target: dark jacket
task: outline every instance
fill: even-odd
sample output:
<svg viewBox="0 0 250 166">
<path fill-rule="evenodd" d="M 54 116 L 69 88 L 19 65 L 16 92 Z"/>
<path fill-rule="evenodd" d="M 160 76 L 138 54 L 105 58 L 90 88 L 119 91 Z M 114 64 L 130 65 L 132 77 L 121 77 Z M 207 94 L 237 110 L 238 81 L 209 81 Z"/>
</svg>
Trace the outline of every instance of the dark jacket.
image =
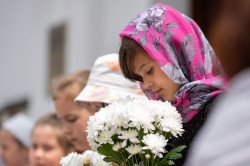
<svg viewBox="0 0 250 166">
<path fill-rule="evenodd" d="M 183 124 L 184 133 L 180 136 L 177 138 L 173 137 L 171 141 L 172 144 L 176 147 L 180 146 L 181 145 L 185 145 L 187 146 L 181 153 L 183 157 L 181 159 L 175 160 L 174 159 L 175 165 L 176 166 L 182 166 L 184 163 L 189 149 L 192 144 L 192 142 L 196 137 L 200 130 L 207 116 L 207 115 L 216 103 L 216 97 L 208 101 L 206 104 L 198 114 L 197 113 L 193 119 L 192 119 L 187 123 Z"/>
</svg>

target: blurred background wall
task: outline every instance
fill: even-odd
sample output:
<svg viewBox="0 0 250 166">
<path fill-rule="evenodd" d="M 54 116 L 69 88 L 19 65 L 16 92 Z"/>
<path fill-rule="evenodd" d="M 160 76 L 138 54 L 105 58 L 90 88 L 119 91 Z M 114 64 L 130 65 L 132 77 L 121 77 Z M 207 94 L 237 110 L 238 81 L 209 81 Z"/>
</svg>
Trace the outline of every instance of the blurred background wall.
<svg viewBox="0 0 250 166">
<path fill-rule="evenodd" d="M 0 117 L 0 121 L 7 118 L 17 112 L 24 112 L 35 119 L 46 113 L 54 111 L 53 103 L 49 91 L 50 82 L 53 77 L 59 74 L 68 74 L 78 70 L 87 69 L 91 69 L 95 59 L 99 56 L 110 53 L 118 52 L 120 41 L 118 34 L 129 22 L 134 17 L 140 12 L 144 10 L 148 7 L 158 2 L 172 6 L 188 16 L 192 17 L 192 5 L 191 0 L 163 0 L 159 1 L 155 0 L 41 0 L 0 0 Z"/>
</svg>

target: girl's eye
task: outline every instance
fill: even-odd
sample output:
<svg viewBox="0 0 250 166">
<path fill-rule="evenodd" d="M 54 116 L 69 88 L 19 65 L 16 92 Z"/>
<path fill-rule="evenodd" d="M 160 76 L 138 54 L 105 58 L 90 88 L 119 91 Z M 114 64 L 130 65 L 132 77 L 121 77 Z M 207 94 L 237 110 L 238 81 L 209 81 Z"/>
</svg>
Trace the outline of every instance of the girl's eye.
<svg viewBox="0 0 250 166">
<path fill-rule="evenodd" d="M 67 121 L 71 123 L 73 123 L 78 119 L 76 118 L 68 118 Z"/>
<path fill-rule="evenodd" d="M 10 148 L 6 145 L 2 145 L 1 148 L 3 150 L 8 150 Z"/>
<path fill-rule="evenodd" d="M 53 147 L 49 145 L 44 145 L 43 148 L 45 151 L 49 151 L 53 149 Z"/>
<path fill-rule="evenodd" d="M 147 71 L 148 74 L 152 74 L 153 70 L 153 68 L 149 68 L 151 69 Z"/>
<path fill-rule="evenodd" d="M 39 147 L 35 144 L 32 144 L 32 149 L 37 149 Z"/>
</svg>

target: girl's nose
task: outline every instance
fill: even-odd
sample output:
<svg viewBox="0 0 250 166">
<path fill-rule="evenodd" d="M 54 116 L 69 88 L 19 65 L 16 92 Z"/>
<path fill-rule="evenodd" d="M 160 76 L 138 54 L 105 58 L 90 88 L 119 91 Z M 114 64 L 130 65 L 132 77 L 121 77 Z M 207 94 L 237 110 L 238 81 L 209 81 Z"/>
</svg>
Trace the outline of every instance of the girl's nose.
<svg viewBox="0 0 250 166">
<path fill-rule="evenodd" d="M 71 132 L 70 128 L 66 125 L 63 125 L 63 132 L 66 134 L 70 134 Z"/>
<path fill-rule="evenodd" d="M 149 89 L 151 89 L 153 84 L 152 80 L 148 79 L 143 79 L 143 84 L 144 88 Z"/>
<path fill-rule="evenodd" d="M 39 149 L 36 149 L 34 153 L 36 158 L 41 158 L 43 155 L 43 150 L 41 148 L 37 148 Z"/>
</svg>

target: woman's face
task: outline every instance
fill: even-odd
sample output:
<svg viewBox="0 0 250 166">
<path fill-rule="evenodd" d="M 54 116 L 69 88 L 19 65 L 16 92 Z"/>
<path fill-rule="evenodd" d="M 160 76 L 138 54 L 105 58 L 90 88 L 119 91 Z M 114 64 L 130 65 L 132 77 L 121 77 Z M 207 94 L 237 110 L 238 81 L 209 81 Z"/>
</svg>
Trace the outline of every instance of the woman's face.
<svg viewBox="0 0 250 166">
<path fill-rule="evenodd" d="M 86 107 L 77 104 L 72 100 L 63 98 L 58 98 L 55 102 L 56 112 L 58 117 L 62 123 L 63 125 L 63 130 L 69 141 L 74 145 L 77 150 L 82 151 L 89 149 L 90 149 L 89 145 L 86 138 L 88 133 L 84 130 L 87 130 L 87 121 L 88 121 L 90 116 L 91 116 L 96 112 L 89 109 L 91 108 L 86 106 Z"/>
<path fill-rule="evenodd" d="M 165 74 L 154 60 L 146 53 L 139 52 L 135 54 L 134 63 L 134 71 L 137 75 L 141 76 L 143 80 L 143 84 L 144 88 L 149 89 L 150 89 L 159 96 L 163 98 L 166 102 L 167 101 L 171 102 L 173 99 L 176 93 L 180 88 L 180 85 L 179 85 L 174 82 Z"/>
<path fill-rule="evenodd" d="M 42 126 L 38 126 L 33 130 L 32 137 L 32 146 L 30 149 L 30 162 L 32 166 L 60 166 L 60 162 L 61 158 L 67 155 L 65 150 L 62 146 L 58 141 L 58 135 L 59 129 L 53 127 L 49 125 L 40 125 Z"/>
<path fill-rule="evenodd" d="M 7 131 L 3 130 L 1 130 L 0 133 L 0 155 L 3 161 L 6 166 L 12 166 L 27 165 L 28 163 L 28 149 L 19 145 L 12 134 Z"/>
</svg>

